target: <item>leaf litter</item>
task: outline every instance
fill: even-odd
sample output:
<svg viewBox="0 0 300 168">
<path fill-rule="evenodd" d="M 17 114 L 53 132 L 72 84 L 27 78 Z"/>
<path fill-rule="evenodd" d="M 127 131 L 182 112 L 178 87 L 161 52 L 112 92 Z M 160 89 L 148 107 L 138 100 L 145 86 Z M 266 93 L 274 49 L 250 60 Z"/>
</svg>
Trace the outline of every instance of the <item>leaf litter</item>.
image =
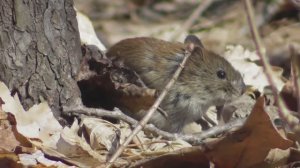
<svg viewBox="0 0 300 168">
<path fill-rule="evenodd" d="M 161 137 L 157 137 L 146 132 L 140 132 L 136 138 L 129 146 L 113 166 L 118 167 L 134 167 L 209 167 L 213 166 L 218 167 L 269 167 L 298 164 L 300 159 L 299 146 L 299 134 L 291 132 L 282 125 L 276 123 L 278 117 L 276 104 L 270 103 L 268 98 L 260 96 L 248 101 L 244 100 L 231 106 L 237 109 L 247 106 L 241 116 L 245 117 L 249 116 L 241 128 L 233 129 L 223 134 L 207 139 L 203 143 L 195 146 L 179 139 L 173 140 L 167 140 Z M 16 95 L 12 97 L 10 92 L 2 82 L 0 88 L 1 107 L 0 116 L 1 139 L 0 154 L 0 168 L 9 162 L 13 167 L 24 166 L 38 167 L 42 165 L 46 167 L 103 167 L 107 159 L 130 132 L 131 127 L 122 121 L 118 122 L 85 116 L 81 118 L 81 121 L 75 120 L 71 126 L 61 126 L 52 114 L 47 102 L 43 102 L 25 111 Z M 78 84 L 85 88 L 92 88 L 87 95 L 96 90 L 100 92 L 103 99 L 109 99 L 109 103 L 103 106 L 108 109 L 120 104 L 133 111 L 147 110 L 156 98 L 155 90 L 144 87 L 138 76 L 131 70 L 119 65 L 113 65 L 109 60 L 94 53 L 91 57 L 85 56 L 78 79 Z M 260 93 L 264 93 L 267 82 L 260 64 L 257 63 L 257 56 L 255 52 L 251 52 L 241 46 L 228 46 L 224 55 L 233 65 L 237 69 L 243 73 L 246 84 L 256 88 Z M 274 66 L 273 70 L 277 89 L 281 91 L 281 95 L 287 95 L 284 99 L 288 102 L 298 102 L 292 83 L 282 78 L 285 69 Z M 297 33 L 297 24 L 266 35 L 266 43 L 271 51 L 276 55 L 275 49 L 285 41 L 281 39 L 282 34 L 293 34 L 287 28 Z M 95 37 L 94 29 L 85 29 L 87 34 L 91 33 L 90 39 L 82 40 L 88 54 L 90 48 L 88 45 L 92 44 L 103 47 L 90 52 L 98 52 L 104 48 Z M 225 40 L 232 32 L 226 31 L 230 29 L 217 29 L 211 29 L 211 33 L 206 33 Z M 169 37 L 170 25 L 163 25 L 159 31 L 151 34 Z M 220 19 L 219 23 L 238 16 L 228 14 L 228 18 Z M 239 27 L 241 23 L 237 23 L 230 26 Z M 289 106 L 295 111 L 295 103 Z M 230 40 L 240 40 L 238 36 Z M 171 5 L 170 11 L 176 9 Z M 293 41 L 298 41 L 295 35 Z M 241 113 L 232 110 L 238 115 Z M 272 43 L 275 38 L 277 43 Z M 231 121 L 226 119 L 225 123 Z M 212 43 L 213 40 L 206 43 Z"/>
</svg>

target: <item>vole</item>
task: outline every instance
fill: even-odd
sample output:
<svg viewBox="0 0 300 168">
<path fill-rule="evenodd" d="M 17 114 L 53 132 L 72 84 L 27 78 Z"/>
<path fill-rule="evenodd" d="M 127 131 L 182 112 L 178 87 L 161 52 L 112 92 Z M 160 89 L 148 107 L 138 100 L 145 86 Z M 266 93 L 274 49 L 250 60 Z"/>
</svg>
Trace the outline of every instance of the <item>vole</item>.
<svg viewBox="0 0 300 168">
<path fill-rule="evenodd" d="M 245 87 L 241 74 L 236 70 L 232 66 L 229 62 L 222 57 L 204 48 L 200 40 L 195 35 L 188 35 L 184 43 L 174 42 L 170 42 L 148 37 L 141 37 L 126 39 L 119 42 L 111 47 L 106 54 L 110 58 L 114 61 L 120 61 L 137 73 L 148 87 L 160 91 L 164 88 L 175 72 L 182 61 L 184 57 L 185 48 L 188 43 L 193 43 L 194 48 L 181 73 L 173 87 L 172 87 L 160 106 L 167 114 L 167 117 L 158 112 L 154 114 L 150 121 L 152 123 L 163 130 L 171 132 L 181 132 L 183 127 L 187 124 L 196 121 L 202 117 L 210 106 L 222 106 L 224 103 L 229 102 L 243 94 Z M 141 114 L 133 114 L 134 117 L 141 118 L 145 112 Z"/>
</svg>

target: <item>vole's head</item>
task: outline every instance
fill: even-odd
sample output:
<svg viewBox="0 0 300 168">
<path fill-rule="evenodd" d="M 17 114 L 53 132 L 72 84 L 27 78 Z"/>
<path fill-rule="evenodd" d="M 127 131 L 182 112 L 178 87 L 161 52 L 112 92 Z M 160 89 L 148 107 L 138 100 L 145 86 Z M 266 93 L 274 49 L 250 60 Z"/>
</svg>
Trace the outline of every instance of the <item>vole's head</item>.
<svg viewBox="0 0 300 168">
<path fill-rule="evenodd" d="M 202 99 L 210 102 L 215 105 L 222 105 L 227 102 L 229 102 L 243 94 L 245 90 L 245 85 L 242 77 L 240 73 L 236 70 L 233 67 L 229 62 L 222 57 L 216 54 L 205 49 L 200 41 L 197 37 L 193 36 L 192 41 L 187 39 L 190 37 L 188 36 L 185 43 L 193 42 L 192 43 L 196 44 L 188 61 L 184 71 L 184 78 L 189 78 L 189 86 L 192 86 L 191 90 L 196 90 L 197 94 Z M 198 43 L 196 39 L 198 39 L 200 43 Z"/>
</svg>

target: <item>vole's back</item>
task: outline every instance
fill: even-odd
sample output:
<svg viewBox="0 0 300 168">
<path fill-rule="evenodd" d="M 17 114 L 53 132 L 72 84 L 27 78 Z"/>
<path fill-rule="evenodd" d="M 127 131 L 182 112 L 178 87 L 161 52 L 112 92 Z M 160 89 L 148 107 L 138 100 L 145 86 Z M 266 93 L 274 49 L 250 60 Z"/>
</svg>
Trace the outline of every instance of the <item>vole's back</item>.
<svg viewBox="0 0 300 168">
<path fill-rule="evenodd" d="M 172 132 L 180 132 L 185 125 L 201 118 L 210 105 L 221 106 L 239 96 L 243 92 L 245 85 L 241 76 L 231 65 L 228 61 L 216 54 L 205 49 L 199 39 L 195 36 L 188 36 L 185 41 L 185 44 L 181 43 L 173 43 L 151 38 L 138 38 L 126 39 L 116 44 L 110 48 L 106 55 L 113 60 L 124 62 L 125 65 L 136 71 L 148 87 L 161 90 L 171 78 L 184 58 L 185 49 L 185 45 L 194 44 L 193 50 L 180 75 L 175 84 L 170 90 L 160 106 L 168 114 L 167 118 L 160 113 L 155 113 L 150 120 L 153 124 L 164 130 Z M 138 119 L 145 114 L 134 114 Z"/>
<path fill-rule="evenodd" d="M 182 60 L 184 56 L 184 45 L 181 43 L 173 43 L 160 40 L 152 38 L 141 37 L 139 38 L 125 39 L 116 44 L 107 51 L 107 56 L 113 59 L 124 62 L 124 64 L 137 72 L 141 77 L 148 87 L 159 89 L 165 86 L 166 83 L 174 73 L 178 67 L 178 65 Z"/>
</svg>

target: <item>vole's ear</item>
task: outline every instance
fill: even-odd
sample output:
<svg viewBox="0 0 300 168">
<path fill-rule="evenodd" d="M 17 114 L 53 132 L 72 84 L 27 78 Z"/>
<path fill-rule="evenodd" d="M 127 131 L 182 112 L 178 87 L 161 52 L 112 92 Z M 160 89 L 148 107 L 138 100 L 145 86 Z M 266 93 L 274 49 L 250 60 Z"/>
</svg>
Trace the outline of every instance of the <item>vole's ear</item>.
<svg viewBox="0 0 300 168">
<path fill-rule="evenodd" d="M 189 35 L 185 38 L 184 42 L 186 45 L 190 44 L 194 44 L 194 46 L 202 48 L 204 48 L 204 47 L 201 41 L 197 36 L 193 35 Z"/>
</svg>

